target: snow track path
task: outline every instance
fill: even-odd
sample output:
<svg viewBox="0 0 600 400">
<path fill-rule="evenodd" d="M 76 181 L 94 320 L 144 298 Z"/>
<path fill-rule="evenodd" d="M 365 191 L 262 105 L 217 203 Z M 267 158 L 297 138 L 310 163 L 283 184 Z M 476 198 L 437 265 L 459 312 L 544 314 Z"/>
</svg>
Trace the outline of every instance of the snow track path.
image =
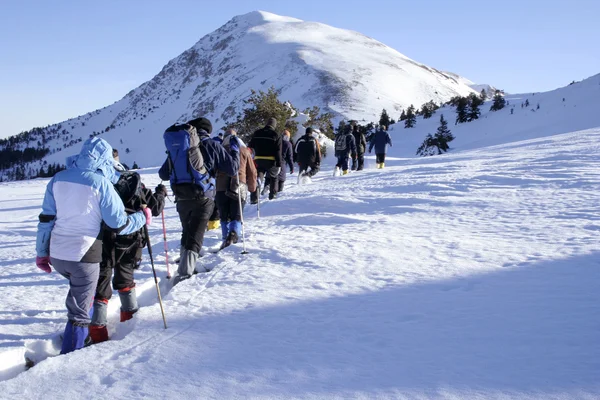
<svg viewBox="0 0 600 400">
<path fill-rule="evenodd" d="M 596 398 L 600 396 L 600 260 L 599 256 L 600 222 L 600 128 L 425 159 L 388 159 L 385 171 L 370 169 L 334 179 L 326 168 L 308 185 L 296 186 L 293 177 L 278 200 L 262 202 L 260 220 L 254 207 L 246 206 L 248 255 L 240 255 L 241 243 L 199 260 L 211 272 L 201 273 L 171 288 L 165 279 L 160 281 L 169 329 L 164 330 L 148 259 L 135 276 L 140 286 L 140 311 L 128 323 L 117 323 L 118 295 L 111 300 L 111 340 L 64 356 L 50 357 L 24 373 L 23 365 L 12 363 L 28 344 L 47 342 L 63 328 L 66 281 L 56 274 L 40 274 L 33 263 L 36 220 L 46 180 L 1 184 L 0 197 L 0 366 L 0 398 L 275 398 L 486 398 Z M 166 276 L 160 219 L 150 230 L 158 275 Z M 171 257 L 178 252 L 179 223 L 172 202 L 165 211 Z M 143 179 L 150 186 L 157 184 L 155 170 L 145 171 Z M 216 245 L 219 234 L 212 231 L 207 234 L 206 246 Z"/>
</svg>

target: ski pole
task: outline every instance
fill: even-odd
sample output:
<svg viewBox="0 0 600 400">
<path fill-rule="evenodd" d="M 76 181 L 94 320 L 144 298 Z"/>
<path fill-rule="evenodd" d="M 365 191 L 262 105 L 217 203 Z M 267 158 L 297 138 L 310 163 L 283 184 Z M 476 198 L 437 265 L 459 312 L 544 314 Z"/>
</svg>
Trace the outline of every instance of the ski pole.
<svg viewBox="0 0 600 400">
<path fill-rule="evenodd" d="M 260 219 L 260 196 L 261 198 L 260 191 L 260 187 L 262 184 L 262 183 L 259 178 L 258 180 L 258 184 L 256 192 L 257 196 L 257 218 Z"/>
<path fill-rule="evenodd" d="M 246 250 L 245 239 L 245 225 L 243 217 L 243 209 L 241 195 L 241 189 L 240 185 L 239 174 L 237 176 L 238 195 L 238 199 L 240 216 L 242 227 L 243 250 L 241 254 L 249 254 Z"/>
<path fill-rule="evenodd" d="M 158 295 L 159 302 L 163 320 L 164 328 L 167 329 L 167 325 L 163 306 L 162 299 L 159 286 L 157 277 L 154 265 L 152 252 L 152 248 L 148 231 L 147 224 L 143 227 L 147 242 L 147 247 L 151 263 L 152 269 L 153 274 Z"/>
<path fill-rule="evenodd" d="M 171 279 L 171 278 L 168 253 L 168 246 L 166 232 L 165 220 L 164 213 L 164 208 L 161 213 L 162 220 L 163 236 L 164 247 L 166 260 L 167 272 L 167 279 Z"/>
</svg>

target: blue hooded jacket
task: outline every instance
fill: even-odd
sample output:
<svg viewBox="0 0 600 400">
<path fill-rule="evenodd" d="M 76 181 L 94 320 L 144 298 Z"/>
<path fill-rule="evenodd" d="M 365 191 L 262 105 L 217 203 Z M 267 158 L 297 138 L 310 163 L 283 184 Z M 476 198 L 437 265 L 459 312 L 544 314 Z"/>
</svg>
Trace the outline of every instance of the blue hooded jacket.
<svg viewBox="0 0 600 400">
<path fill-rule="evenodd" d="M 38 257 L 50 256 L 59 260 L 93 263 L 100 262 L 102 250 L 101 233 L 102 222 L 122 235 L 130 234 L 140 229 L 147 221 L 142 211 L 127 216 L 123 203 L 113 185 L 117 181 L 119 176 L 113 166 L 112 147 L 103 139 L 95 137 L 85 141 L 78 155 L 67 158 L 67 169 L 56 174 L 50 181 L 47 186 L 38 225 L 36 249 Z"/>
<path fill-rule="evenodd" d="M 375 134 L 372 139 L 369 148 L 370 153 L 375 146 L 375 154 L 387 154 L 387 145 L 392 146 L 391 138 L 388 132 L 383 130 L 378 130 Z"/>
</svg>

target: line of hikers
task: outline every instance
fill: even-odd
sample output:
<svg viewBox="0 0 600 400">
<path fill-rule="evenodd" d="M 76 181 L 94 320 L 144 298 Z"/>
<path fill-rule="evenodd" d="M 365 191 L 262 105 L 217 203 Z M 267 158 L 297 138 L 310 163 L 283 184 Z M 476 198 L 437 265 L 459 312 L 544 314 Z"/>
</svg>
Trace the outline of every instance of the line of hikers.
<svg viewBox="0 0 600 400">
<path fill-rule="evenodd" d="M 376 164 L 378 169 L 383 169 L 388 146 L 392 146 L 391 138 L 385 125 L 381 125 L 379 129 L 368 138 L 361 131 L 356 121 L 350 121 L 350 124 L 346 127 L 344 131 L 336 135 L 335 140 L 335 155 L 337 159 L 336 167 L 334 171 L 334 177 L 341 174 L 346 175 L 351 170 L 360 171 L 364 169 L 364 157 L 367 147 L 367 143 L 369 143 L 369 154 L 375 147 L 376 159 Z M 352 160 L 352 164 L 350 166 L 350 156 Z"/>
<path fill-rule="evenodd" d="M 67 158 L 67 169 L 58 173 L 48 182 L 39 219 L 36 243 L 36 266 L 49 274 L 52 266 L 70 282 L 66 303 L 68 320 L 63 335 L 61 355 L 81 348 L 89 342 L 96 343 L 108 340 L 107 307 L 114 289 L 118 292 L 121 303 L 120 322 L 130 320 L 138 309 L 134 273 L 141 263 L 143 249 L 150 239 L 144 234 L 153 219 L 163 212 L 167 190 L 161 183 L 152 191 L 144 186 L 138 173 L 126 170 L 118 161 L 118 154 L 104 139 L 93 137 L 84 142 L 80 154 Z M 182 227 L 180 257 L 175 283 L 190 277 L 197 271 L 197 263 L 210 219 L 219 220 L 222 232 L 222 249 L 239 241 L 243 218 L 243 209 L 250 191 L 252 203 L 258 202 L 261 190 L 260 183 L 264 182 L 263 192 L 269 189 L 269 199 L 274 199 L 283 188 L 286 177 L 285 166 L 293 174 L 295 162 L 299 167 L 299 178 L 310 178 L 319 172 L 322 152 L 311 127 L 293 144 L 287 129 L 280 135 L 276 130 L 278 121 L 271 117 L 264 127 L 256 131 L 246 146 L 232 129 L 211 139 L 212 123 L 204 117 L 168 127 L 163 136 L 168 156 L 159 171 L 159 178 L 170 183 Z M 337 167 L 347 173 L 350 155 L 355 169 L 364 169 L 364 154 L 367 142 L 361 133 L 356 140 L 356 124 L 336 139 Z M 378 167 L 383 168 L 386 147 L 392 143 L 387 133 L 383 130 L 375 134 L 369 149 L 376 148 Z M 343 143 L 337 146 L 341 136 Z"/>
</svg>

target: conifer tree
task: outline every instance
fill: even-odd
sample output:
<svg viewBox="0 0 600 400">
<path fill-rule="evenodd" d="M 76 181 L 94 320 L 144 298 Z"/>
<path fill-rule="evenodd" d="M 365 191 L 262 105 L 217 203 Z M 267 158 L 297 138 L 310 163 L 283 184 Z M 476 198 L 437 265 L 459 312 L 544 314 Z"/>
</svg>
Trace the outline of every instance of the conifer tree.
<svg viewBox="0 0 600 400">
<path fill-rule="evenodd" d="M 497 90 L 495 96 L 494 94 L 493 103 L 491 107 L 490 106 L 490 111 L 496 111 L 500 110 L 505 107 L 506 103 L 506 101 L 499 90 Z M 528 101 L 526 101 L 526 105 L 528 106 Z"/>
<path fill-rule="evenodd" d="M 471 93 L 468 98 L 469 102 L 469 106 L 467 114 L 467 121 L 469 122 L 478 119 L 481 114 L 479 107 L 479 106 L 483 104 L 483 100 L 480 97 L 473 93 Z"/>
<path fill-rule="evenodd" d="M 449 148 L 448 143 L 455 139 L 454 137 L 450 130 L 449 130 L 447 122 L 444 118 L 443 113 L 440 118 L 440 125 L 437 130 L 435 137 L 438 142 L 438 147 L 440 151 L 446 152 Z"/>
<path fill-rule="evenodd" d="M 384 109 L 383 108 L 379 121 L 379 125 L 381 126 L 385 126 L 387 130 L 390 124 L 390 118 L 386 110 Z"/>
<path fill-rule="evenodd" d="M 456 99 L 456 111 L 457 115 L 455 124 L 462 123 L 464 123 L 468 121 L 468 114 L 467 110 L 469 103 L 469 99 L 466 97 L 460 97 Z"/>
<path fill-rule="evenodd" d="M 432 99 L 428 102 L 423 104 L 421 108 L 421 112 L 420 112 L 423 116 L 424 119 L 427 119 L 432 117 L 432 116 L 439 107 Z"/>
<path fill-rule="evenodd" d="M 411 104 L 409 108 L 407 109 L 405 123 L 405 128 L 412 128 L 415 126 L 416 122 L 415 107 Z"/>
<path fill-rule="evenodd" d="M 486 89 L 482 89 L 480 93 L 480 98 L 484 103 L 487 98 L 487 94 L 485 90 Z"/>
</svg>

